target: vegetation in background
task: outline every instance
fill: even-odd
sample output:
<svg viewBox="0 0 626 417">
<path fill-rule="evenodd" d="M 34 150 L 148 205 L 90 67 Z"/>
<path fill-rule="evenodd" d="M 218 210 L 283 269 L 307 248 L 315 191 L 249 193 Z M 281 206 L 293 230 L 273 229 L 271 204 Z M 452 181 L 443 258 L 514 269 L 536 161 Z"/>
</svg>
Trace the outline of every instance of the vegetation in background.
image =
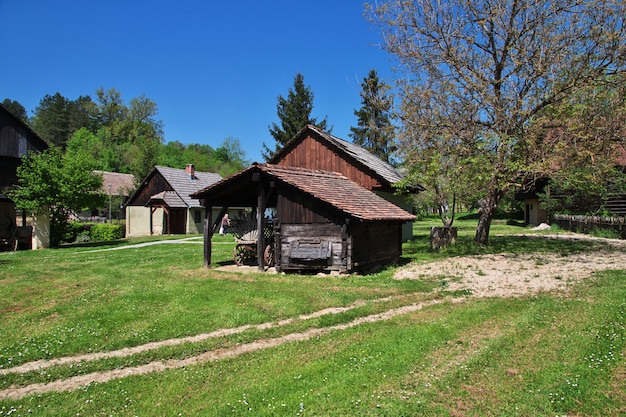
<svg viewBox="0 0 626 417">
<path fill-rule="evenodd" d="M 156 164 L 182 169 L 189 163 L 193 163 L 199 171 L 220 173 L 224 177 L 242 169 L 248 162 L 237 138 L 227 138 L 217 147 L 192 143 L 185 145 L 178 141 L 164 143 L 163 122 L 157 118 L 158 114 L 158 104 L 144 95 L 132 98 L 126 103 L 119 91 L 113 88 L 106 90 L 100 87 L 95 93 L 95 100 L 88 95 L 72 100 L 63 96 L 59 93 L 44 96 L 35 110 L 33 117 L 29 120 L 26 111 L 20 103 L 6 99 L 3 102 L 7 109 L 26 122 L 47 142 L 60 148 L 62 153 L 69 149 L 81 148 L 92 156 L 97 170 L 132 174 L 139 180 L 145 177 Z"/>
<path fill-rule="evenodd" d="M 79 149 L 68 151 L 64 155 L 58 147 L 52 147 L 39 154 L 32 153 L 24 159 L 17 171 L 18 179 L 18 184 L 9 194 L 18 208 L 38 214 L 48 211 L 50 215 L 50 240 L 52 246 L 58 246 L 62 239 L 67 225 L 72 215 L 84 209 L 93 209 L 104 206 L 105 196 L 101 191 L 102 183 L 102 176 L 93 172 L 94 162 L 90 155 L 84 150 Z"/>
<path fill-rule="evenodd" d="M 541 195 L 543 207 L 550 213 L 599 214 L 605 210 L 604 204 L 611 194 L 623 194 L 626 189 L 626 141 L 624 141 L 626 129 L 626 73 L 605 78 L 602 84 L 584 89 L 563 102 L 549 107 L 533 121 L 534 125 L 531 131 L 531 144 L 536 153 L 535 164 L 538 175 L 550 178 L 549 186 Z"/>
<path fill-rule="evenodd" d="M 385 162 L 392 162 L 391 155 L 396 151 L 395 138 L 395 129 L 392 123 L 393 102 L 389 94 L 390 86 L 379 79 L 376 70 L 372 69 L 361 84 L 361 108 L 353 112 L 357 118 L 357 127 L 350 127 L 350 134 L 354 143 L 362 147 Z"/>
<path fill-rule="evenodd" d="M 310 87 L 305 85 L 303 75 L 299 73 L 294 78 L 294 85 L 289 90 L 286 98 L 281 95 L 278 96 L 277 111 L 280 124 L 272 123 L 268 129 L 275 141 L 274 150 L 263 142 L 263 157 L 268 160 L 302 129 L 308 124 L 313 125 L 325 131 L 329 131 L 327 124 L 327 117 L 318 122 L 312 115 L 314 94 Z"/>
<path fill-rule="evenodd" d="M 616 0 L 513 2 L 460 1 L 436 2 L 428 0 L 390 0 L 369 5 L 367 11 L 372 22 L 382 29 L 385 49 L 399 60 L 401 72 L 397 80 L 402 100 L 400 108 L 400 148 L 410 156 L 412 149 L 431 160 L 454 164 L 444 172 L 452 178 L 460 177 L 468 187 L 480 190 L 480 217 L 474 241 L 487 244 L 493 214 L 506 191 L 520 183 L 520 175 L 533 167 L 531 147 L 533 119 L 552 106 L 563 102 L 590 86 L 603 85 L 610 74 L 618 74 L 626 68 L 623 51 L 626 41 L 624 29 L 626 11 L 624 2 Z M 407 157 L 408 169 L 414 169 L 413 161 Z"/>
<path fill-rule="evenodd" d="M 20 103 L 16 101 L 12 100 L 6 97 L 2 102 L 2 106 L 12 114 L 24 123 L 28 124 L 28 116 L 27 111 L 24 106 Z"/>
</svg>

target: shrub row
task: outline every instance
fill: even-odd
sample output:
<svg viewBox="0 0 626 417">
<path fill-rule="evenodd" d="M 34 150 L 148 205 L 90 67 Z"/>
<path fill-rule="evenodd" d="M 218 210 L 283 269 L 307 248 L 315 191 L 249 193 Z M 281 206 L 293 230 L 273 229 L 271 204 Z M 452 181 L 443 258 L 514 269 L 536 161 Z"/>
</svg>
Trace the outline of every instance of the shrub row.
<svg viewBox="0 0 626 417">
<path fill-rule="evenodd" d="M 125 229 L 123 225 L 118 225 L 94 223 L 71 222 L 67 224 L 62 240 L 66 243 L 75 243 L 98 242 L 117 240 L 125 238 Z"/>
</svg>

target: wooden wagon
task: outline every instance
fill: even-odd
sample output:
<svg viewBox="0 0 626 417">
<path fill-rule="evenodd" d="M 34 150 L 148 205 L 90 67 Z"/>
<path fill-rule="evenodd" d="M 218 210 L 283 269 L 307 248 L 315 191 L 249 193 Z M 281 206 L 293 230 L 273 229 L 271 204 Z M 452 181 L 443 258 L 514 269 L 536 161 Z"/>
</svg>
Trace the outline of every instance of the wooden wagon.
<svg viewBox="0 0 626 417">
<path fill-rule="evenodd" d="M 233 258 L 235 262 L 238 266 L 255 264 L 258 255 L 257 248 L 259 233 L 257 226 L 257 221 L 254 219 L 241 218 L 231 220 L 229 231 L 232 232 L 236 240 L 236 245 L 234 249 Z M 273 224 L 270 222 L 266 222 L 263 231 L 266 244 L 263 254 L 263 258 L 265 266 L 273 267 L 275 263 L 274 232 Z"/>
</svg>

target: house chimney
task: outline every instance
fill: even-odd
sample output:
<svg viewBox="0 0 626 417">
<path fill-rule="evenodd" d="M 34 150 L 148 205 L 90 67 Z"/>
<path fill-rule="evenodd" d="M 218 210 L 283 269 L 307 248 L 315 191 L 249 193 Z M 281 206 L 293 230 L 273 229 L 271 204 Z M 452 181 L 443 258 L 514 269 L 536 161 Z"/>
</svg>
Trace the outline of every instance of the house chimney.
<svg viewBox="0 0 626 417">
<path fill-rule="evenodd" d="M 188 176 L 192 179 L 195 179 L 195 168 L 193 164 L 187 164 L 186 167 L 186 172 Z"/>
</svg>

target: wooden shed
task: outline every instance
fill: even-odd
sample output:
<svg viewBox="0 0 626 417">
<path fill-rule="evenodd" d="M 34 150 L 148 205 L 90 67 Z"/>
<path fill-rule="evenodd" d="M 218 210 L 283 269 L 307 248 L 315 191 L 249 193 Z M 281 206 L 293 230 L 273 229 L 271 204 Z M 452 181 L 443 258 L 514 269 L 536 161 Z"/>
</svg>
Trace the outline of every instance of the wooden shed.
<svg viewBox="0 0 626 417">
<path fill-rule="evenodd" d="M 249 168 L 193 194 L 206 208 L 205 231 L 205 267 L 211 264 L 211 206 L 245 206 L 253 208 L 257 230 L 265 230 L 269 224 L 273 229 L 271 242 L 265 242 L 265 234 L 259 232 L 256 253 L 263 253 L 267 244 L 273 245 L 276 270 L 280 271 L 311 270 L 349 272 L 367 269 L 381 265 L 397 262 L 401 255 L 402 223 L 415 221 L 415 216 L 380 197 L 341 174 L 334 172 L 268 164 L 254 164 Z M 260 270 L 265 268 L 263 256 L 257 256 L 257 263 Z"/>
<path fill-rule="evenodd" d="M 405 178 L 403 173 L 388 163 L 382 160 L 365 149 L 353 143 L 346 141 L 321 130 L 313 125 L 306 125 L 282 148 L 267 162 L 271 164 L 337 172 L 394 204 L 407 211 L 412 211 L 412 206 L 408 196 L 423 191 L 423 187 L 419 185 L 407 187 L 404 194 L 398 194 L 395 185 Z M 412 236 L 412 223 L 406 223 L 403 228 L 403 241 L 409 240 Z"/>
</svg>

